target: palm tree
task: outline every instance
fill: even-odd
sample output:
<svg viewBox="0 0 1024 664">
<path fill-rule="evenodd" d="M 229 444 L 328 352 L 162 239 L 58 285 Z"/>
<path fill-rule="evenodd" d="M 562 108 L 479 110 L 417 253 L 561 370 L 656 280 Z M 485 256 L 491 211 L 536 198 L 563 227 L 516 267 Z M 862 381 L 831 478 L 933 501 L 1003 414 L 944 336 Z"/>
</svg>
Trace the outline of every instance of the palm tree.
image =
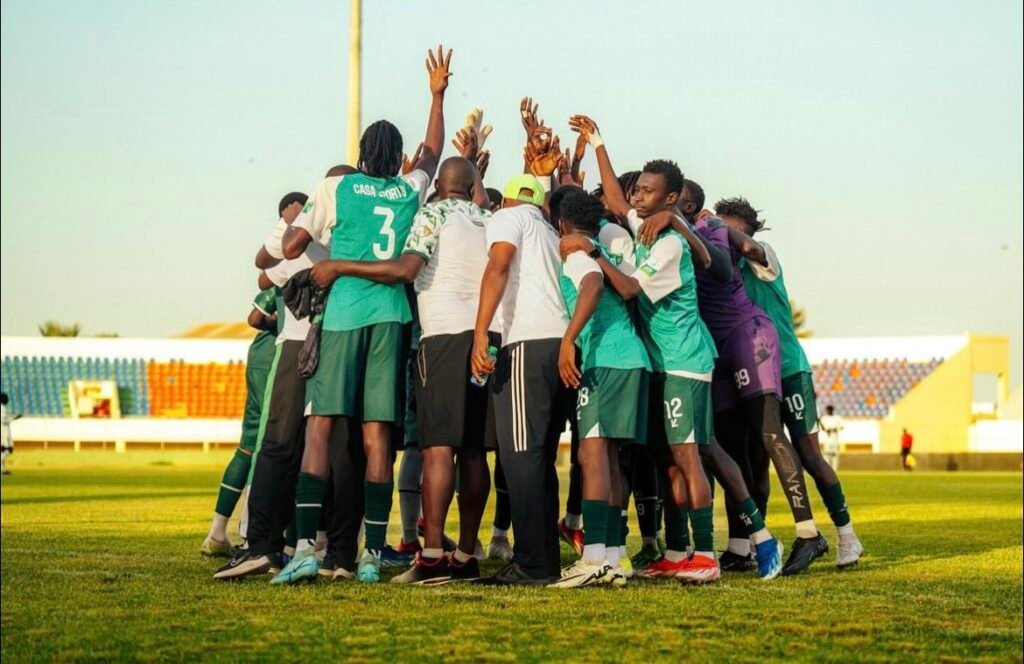
<svg viewBox="0 0 1024 664">
<path fill-rule="evenodd" d="M 81 329 L 80 324 L 76 323 L 69 325 L 65 325 L 55 321 L 49 320 L 37 326 L 42 337 L 75 337 L 79 336 Z"/>
<path fill-rule="evenodd" d="M 791 313 L 793 326 L 795 332 L 798 338 L 808 338 L 813 335 L 813 331 L 806 328 L 806 314 L 804 309 L 796 304 L 794 300 L 790 300 Z"/>
</svg>

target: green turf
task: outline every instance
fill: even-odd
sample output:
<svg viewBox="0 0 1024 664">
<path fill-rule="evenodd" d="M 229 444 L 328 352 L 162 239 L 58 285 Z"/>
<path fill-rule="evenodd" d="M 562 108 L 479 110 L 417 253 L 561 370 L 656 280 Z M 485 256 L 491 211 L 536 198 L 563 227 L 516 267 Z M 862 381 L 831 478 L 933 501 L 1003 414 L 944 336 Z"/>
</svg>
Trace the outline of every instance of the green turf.
<svg viewBox="0 0 1024 664">
<path fill-rule="evenodd" d="M 836 572 L 832 553 L 804 576 L 763 583 L 748 575 L 727 575 L 714 587 L 684 588 L 672 582 L 631 582 L 626 589 L 597 588 L 572 591 L 470 587 L 415 588 L 347 583 L 271 588 L 263 579 L 225 585 L 210 579 L 216 563 L 198 555 L 225 454 L 81 455 L 18 452 L 14 475 L 2 479 L 2 653 L 4 662 L 51 660 L 212 660 L 317 661 L 422 660 L 644 661 L 865 660 L 1022 661 L 1022 494 L 1020 474 L 844 474 L 853 520 L 869 552 L 859 567 L 851 572 Z M 768 524 L 789 544 L 794 530 L 776 490 Z M 836 538 L 819 500 L 814 506 L 831 541 Z M 719 507 L 718 541 L 724 543 L 724 524 Z M 397 511 L 391 529 L 392 542 L 397 536 Z"/>
</svg>

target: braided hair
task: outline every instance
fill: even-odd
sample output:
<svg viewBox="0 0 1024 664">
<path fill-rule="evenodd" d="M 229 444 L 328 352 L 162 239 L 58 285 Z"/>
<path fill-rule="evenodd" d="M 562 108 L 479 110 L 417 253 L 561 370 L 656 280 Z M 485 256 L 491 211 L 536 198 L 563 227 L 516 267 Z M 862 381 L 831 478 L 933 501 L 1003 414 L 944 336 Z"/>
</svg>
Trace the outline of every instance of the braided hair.
<svg viewBox="0 0 1024 664">
<path fill-rule="evenodd" d="M 403 145 L 402 137 L 398 129 L 392 124 L 385 120 L 380 120 L 370 125 L 364 132 L 360 140 L 359 151 L 358 169 L 367 175 L 380 178 L 396 176 L 400 171 L 402 165 Z"/>
</svg>

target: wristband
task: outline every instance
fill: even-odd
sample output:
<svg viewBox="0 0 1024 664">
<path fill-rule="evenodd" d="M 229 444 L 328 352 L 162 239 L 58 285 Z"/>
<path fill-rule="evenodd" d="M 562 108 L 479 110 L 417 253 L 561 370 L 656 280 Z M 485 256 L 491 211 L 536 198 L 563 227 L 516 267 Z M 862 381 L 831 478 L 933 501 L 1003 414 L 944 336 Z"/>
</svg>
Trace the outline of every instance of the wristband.
<svg viewBox="0 0 1024 664">
<path fill-rule="evenodd" d="M 535 176 L 538 181 L 543 188 L 544 192 L 546 193 L 551 191 L 551 175 L 545 176 Z"/>
<path fill-rule="evenodd" d="M 264 246 L 269 254 L 276 259 L 284 259 L 282 247 L 283 236 L 288 228 L 288 224 L 280 217 Z"/>
<path fill-rule="evenodd" d="M 589 143 L 595 150 L 605 144 L 600 134 L 596 130 L 590 133 L 588 141 Z"/>
</svg>

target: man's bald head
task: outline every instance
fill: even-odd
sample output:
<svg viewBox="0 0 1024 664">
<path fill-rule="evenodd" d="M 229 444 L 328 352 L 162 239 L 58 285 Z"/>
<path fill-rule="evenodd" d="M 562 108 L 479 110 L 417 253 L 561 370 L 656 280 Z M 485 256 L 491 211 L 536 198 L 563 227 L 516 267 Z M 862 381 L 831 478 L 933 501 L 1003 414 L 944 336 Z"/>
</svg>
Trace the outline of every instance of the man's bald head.
<svg viewBox="0 0 1024 664">
<path fill-rule="evenodd" d="M 465 158 L 458 156 L 454 156 L 445 160 L 440 166 L 436 181 L 436 188 L 441 199 L 451 198 L 453 194 L 463 196 L 468 199 L 472 200 L 472 191 L 476 176 L 476 170 L 474 164 Z"/>
</svg>

